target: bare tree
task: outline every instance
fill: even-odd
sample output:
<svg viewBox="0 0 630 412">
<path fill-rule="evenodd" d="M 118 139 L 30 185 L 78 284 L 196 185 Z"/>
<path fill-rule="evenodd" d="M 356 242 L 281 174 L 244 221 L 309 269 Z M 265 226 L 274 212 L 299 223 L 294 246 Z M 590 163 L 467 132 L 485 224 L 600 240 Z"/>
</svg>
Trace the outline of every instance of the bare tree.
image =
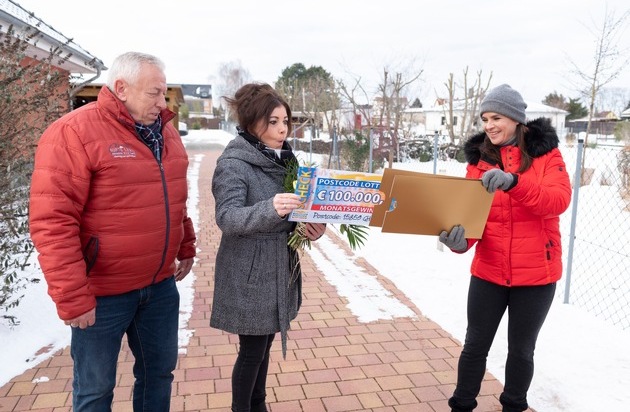
<svg viewBox="0 0 630 412">
<path fill-rule="evenodd" d="M 351 110 L 352 118 L 355 123 L 352 132 L 354 135 L 358 134 L 364 138 L 368 146 L 368 173 L 373 171 L 372 159 L 373 155 L 373 142 L 372 133 L 373 129 L 372 116 L 372 106 L 369 102 L 369 95 L 363 86 L 360 77 L 356 77 L 351 86 L 347 85 L 343 80 L 336 80 L 339 87 L 339 96 L 349 104 Z M 357 125 L 356 121 L 357 117 L 361 119 L 361 124 Z M 363 126 L 363 119 L 365 119 L 365 123 Z"/>
<path fill-rule="evenodd" d="M 372 106 L 366 102 L 370 100 L 367 92 L 362 85 L 360 77 L 354 79 L 353 83 L 350 87 L 342 80 L 337 80 L 339 88 L 340 96 L 347 101 L 351 108 L 353 119 L 359 116 L 367 122 L 365 127 L 368 131 L 368 135 L 372 127 Z"/>
<path fill-rule="evenodd" d="M 465 110 L 461 127 L 460 134 L 462 138 L 469 137 L 475 124 L 475 120 L 478 119 L 478 110 L 480 103 L 489 87 L 491 82 L 493 73 L 491 71 L 490 73 L 484 87 L 482 84 L 482 72 L 480 69 L 477 73 L 477 77 L 473 86 L 469 89 L 467 85 L 467 80 L 465 76 L 465 94 L 464 98 L 466 103 L 466 110 Z M 468 122 L 467 115 L 470 114 L 470 119 Z"/>
<path fill-rule="evenodd" d="M 245 84 L 250 81 L 251 77 L 249 71 L 242 66 L 240 60 L 232 61 L 231 62 L 221 63 L 218 70 L 219 80 L 218 88 L 221 96 L 233 96 L 238 89 Z M 226 118 L 228 115 L 227 110 L 226 112 Z"/>
<path fill-rule="evenodd" d="M 326 128 L 332 135 L 333 139 L 329 155 L 328 167 L 339 168 L 340 166 L 338 154 L 337 137 L 335 132 L 338 121 L 337 116 L 337 112 L 339 108 L 339 96 L 336 87 L 336 83 L 332 76 L 329 75 L 325 76 L 317 76 L 306 79 L 302 86 L 302 91 L 304 98 L 303 102 L 304 104 L 302 112 L 308 119 L 312 119 L 311 130 L 311 141 L 317 137 L 323 123 L 325 122 Z"/>
<path fill-rule="evenodd" d="M 624 111 L 630 99 L 630 88 L 618 87 L 606 87 L 601 90 L 597 99 L 596 105 L 600 110 L 611 111 L 615 113 L 618 117 Z"/>
<path fill-rule="evenodd" d="M 382 81 L 378 88 L 380 95 L 379 119 L 378 124 L 381 137 L 381 142 L 385 144 L 384 148 L 388 153 L 388 165 L 391 169 L 393 165 L 394 151 L 398 156 L 399 148 L 399 137 L 402 127 L 403 112 L 409 105 L 408 100 L 404 93 L 407 88 L 414 83 L 422 76 L 423 69 L 411 74 L 405 74 L 401 72 L 396 72 L 391 77 L 388 69 L 384 67 Z"/>
<path fill-rule="evenodd" d="M 332 75 L 321 66 L 312 66 L 308 68 L 303 63 L 296 63 L 284 69 L 276 81 L 275 87 L 287 100 L 292 108 L 294 117 L 302 117 L 302 122 L 293 131 L 310 125 L 312 140 L 317 137 L 320 130 L 323 126 L 332 134 L 332 142 L 329 160 L 329 168 L 331 162 L 335 163 L 334 167 L 339 168 L 339 159 L 337 155 L 336 138 L 337 111 L 339 110 L 339 97 L 336 82 Z"/>
<path fill-rule="evenodd" d="M 381 154 L 387 153 L 389 166 L 392 167 L 393 163 L 394 152 L 398 153 L 399 136 L 404 133 L 403 112 L 410 105 L 406 94 L 409 88 L 418 81 L 423 73 L 422 69 L 413 68 L 413 64 L 409 64 L 410 69 L 397 71 L 392 75 L 390 69 L 386 67 L 383 70 L 383 76 L 377 88 L 378 94 L 370 105 L 370 96 L 363 86 L 360 78 L 355 78 L 352 86 L 349 86 L 341 80 L 338 80 L 340 96 L 346 100 L 351 106 L 354 117 L 360 116 L 365 121 L 360 130 L 355 130 L 363 135 L 370 146 L 369 154 L 368 171 L 372 172 L 372 159 L 374 152 Z M 374 147 L 374 136 L 379 137 L 376 147 Z"/>
<path fill-rule="evenodd" d="M 630 10 L 626 11 L 619 17 L 606 6 L 602 23 L 598 24 L 594 22 L 590 30 L 595 37 L 595 48 L 593 53 L 591 66 L 583 69 L 570 58 L 570 62 L 573 68 L 572 72 L 578 79 L 578 89 L 588 102 L 588 119 L 585 140 L 585 147 L 587 147 L 588 139 L 591 129 L 591 125 L 595 110 L 595 106 L 598 96 L 604 87 L 619 76 L 622 71 L 626 69 L 630 59 L 627 54 L 627 50 L 620 49 L 618 43 L 622 32 L 627 28 L 626 23 L 630 15 Z M 582 168 L 584 172 L 584 165 L 586 150 L 583 150 Z"/>
<path fill-rule="evenodd" d="M 444 110 L 445 120 L 445 125 L 451 141 L 453 144 L 456 138 L 454 130 L 454 112 L 455 90 L 455 86 L 454 77 L 453 73 L 449 73 L 449 77 L 445 85 L 446 86 L 448 95 L 446 103 L 447 106 Z"/>
<path fill-rule="evenodd" d="M 483 74 L 482 70 L 477 71 L 476 77 L 472 85 L 469 87 L 469 70 L 467 66 L 463 71 L 463 78 L 461 86 L 454 80 L 454 74 L 450 72 L 448 80 L 444 84 L 447 89 L 448 96 L 447 101 L 447 107 L 444 108 L 447 129 L 451 143 L 455 143 L 456 138 L 464 139 L 470 135 L 473 131 L 478 114 L 478 108 L 490 85 L 492 77 L 492 71 L 485 82 L 482 81 Z M 456 110 L 461 112 L 461 117 L 458 123 L 459 127 L 456 133 L 455 129 L 454 120 Z M 461 89 L 463 96 L 458 98 L 458 89 Z"/>
</svg>

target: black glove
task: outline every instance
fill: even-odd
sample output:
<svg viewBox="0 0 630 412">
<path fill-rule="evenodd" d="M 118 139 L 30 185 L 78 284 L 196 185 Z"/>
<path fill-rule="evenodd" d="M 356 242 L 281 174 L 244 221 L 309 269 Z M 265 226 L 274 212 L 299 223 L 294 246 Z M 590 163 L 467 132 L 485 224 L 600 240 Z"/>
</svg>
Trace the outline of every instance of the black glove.
<svg viewBox="0 0 630 412">
<path fill-rule="evenodd" d="M 492 193 L 499 189 L 504 191 L 510 189 L 514 181 L 514 177 L 511 173 L 507 173 L 499 169 L 494 168 L 486 172 L 482 175 L 482 183 L 483 185 L 489 193 Z"/>
<path fill-rule="evenodd" d="M 441 242 L 454 251 L 459 252 L 465 251 L 468 247 L 468 243 L 465 237 L 465 231 L 464 227 L 460 225 L 456 225 L 451 229 L 450 233 L 445 232 L 447 231 L 442 231 L 439 236 L 439 241 Z"/>
</svg>

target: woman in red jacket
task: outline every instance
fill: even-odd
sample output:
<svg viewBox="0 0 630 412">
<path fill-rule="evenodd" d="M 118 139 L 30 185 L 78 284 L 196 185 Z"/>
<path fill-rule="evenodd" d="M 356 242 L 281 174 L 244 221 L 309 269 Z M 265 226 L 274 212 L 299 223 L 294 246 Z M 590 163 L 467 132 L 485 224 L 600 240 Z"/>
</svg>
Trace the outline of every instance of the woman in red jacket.
<svg viewBox="0 0 630 412">
<path fill-rule="evenodd" d="M 475 253 L 472 263 L 467 308 L 468 325 L 463 349 L 459 360 L 457 385 L 448 405 L 456 412 L 471 411 L 478 405 L 476 400 L 486 368 L 487 356 L 502 317 L 508 310 L 508 353 L 505 369 L 504 390 L 500 397 L 503 412 L 525 411 L 528 407 L 527 394 L 534 372 L 534 351 L 537 338 L 552 303 L 557 282 L 562 274 L 562 257 L 559 215 L 567 209 L 571 196 L 571 186 L 564 162 L 558 147 L 558 137 L 549 120 L 542 118 L 526 122 L 526 104 L 518 92 L 505 84 L 490 91 L 479 106 L 485 132 L 471 137 L 466 143 L 467 178 L 479 179 L 488 192 L 495 193 L 488 219 L 481 239 L 465 239 L 465 228 L 459 225 L 441 233 L 439 239 L 454 252 L 463 253 L 476 244 Z"/>
</svg>

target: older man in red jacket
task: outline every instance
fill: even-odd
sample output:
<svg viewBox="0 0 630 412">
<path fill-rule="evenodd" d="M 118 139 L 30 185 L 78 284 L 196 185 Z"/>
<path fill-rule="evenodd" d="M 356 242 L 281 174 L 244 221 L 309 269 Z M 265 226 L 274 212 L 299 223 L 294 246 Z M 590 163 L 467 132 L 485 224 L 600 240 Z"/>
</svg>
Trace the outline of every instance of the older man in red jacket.
<svg viewBox="0 0 630 412">
<path fill-rule="evenodd" d="M 30 196 L 30 230 L 48 286 L 48 291 L 56 305 L 59 317 L 72 327 L 71 354 L 74 362 L 73 407 L 75 411 L 111 411 L 118 355 L 124 334 L 135 357 L 133 405 L 135 411 L 169 411 L 173 372 L 177 361 L 179 295 L 175 282 L 184 278 L 190 271 L 195 254 L 195 235 L 192 223 L 186 212 L 188 157 L 177 130 L 169 123 L 175 114 L 167 109 L 165 97 L 167 89 L 163 63 L 154 56 L 129 51 L 113 62 L 106 87 L 102 88 L 96 101 L 67 114 L 49 126 L 38 143 Z"/>
</svg>

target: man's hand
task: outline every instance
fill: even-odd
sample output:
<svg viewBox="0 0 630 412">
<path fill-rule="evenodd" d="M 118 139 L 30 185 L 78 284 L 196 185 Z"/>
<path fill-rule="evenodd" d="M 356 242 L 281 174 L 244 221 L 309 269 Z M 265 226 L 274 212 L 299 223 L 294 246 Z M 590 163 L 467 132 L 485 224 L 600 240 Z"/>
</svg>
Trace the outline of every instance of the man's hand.
<svg viewBox="0 0 630 412">
<path fill-rule="evenodd" d="M 69 320 L 65 320 L 64 323 L 73 327 L 77 327 L 82 329 L 86 329 L 87 327 L 92 326 L 95 322 L 95 314 L 96 308 L 94 308 L 89 311 L 75 318 Z"/>
<path fill-rule="evenodd" d="M 187 276 L 190 271 L 192 267 L 194 262 L 194 258 L 187 258 L 189 259 L 184 259 L 178 262 L 177 269 L 175 273 L 175 281 L 179 281 L 183 279 Z"/>
</svg>

